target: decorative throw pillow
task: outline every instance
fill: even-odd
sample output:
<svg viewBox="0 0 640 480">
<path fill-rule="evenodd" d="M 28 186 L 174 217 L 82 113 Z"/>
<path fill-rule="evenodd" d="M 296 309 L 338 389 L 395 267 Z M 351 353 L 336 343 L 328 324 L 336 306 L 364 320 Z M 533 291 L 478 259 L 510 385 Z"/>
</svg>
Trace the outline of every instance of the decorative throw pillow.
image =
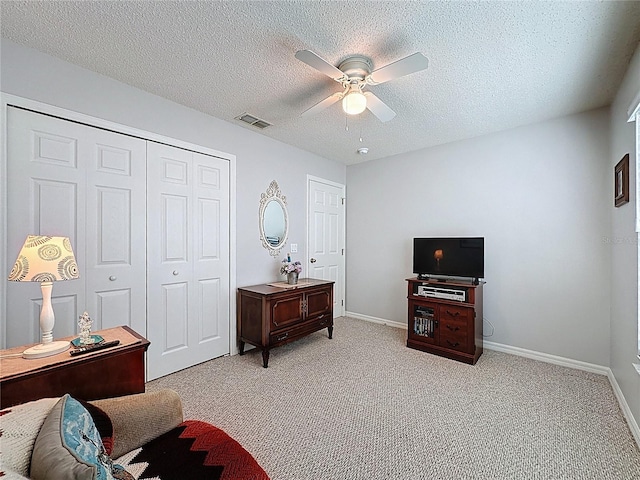
<svg viewBox="0 0 640 480">
<path fill-rule="evenodd" d="M 31 468 L 30 475 L 33 480 L 51 480 L 55 479 L 76 480 L 104 480 L 133 478 L 119 466 L 114 466 L 106 452 L 91 416 L 85 407 L 79 402 L 68 395 L 64 395 L 54 406 L 45 420 L 36 439 L 31 459 Z"/>
</svg>

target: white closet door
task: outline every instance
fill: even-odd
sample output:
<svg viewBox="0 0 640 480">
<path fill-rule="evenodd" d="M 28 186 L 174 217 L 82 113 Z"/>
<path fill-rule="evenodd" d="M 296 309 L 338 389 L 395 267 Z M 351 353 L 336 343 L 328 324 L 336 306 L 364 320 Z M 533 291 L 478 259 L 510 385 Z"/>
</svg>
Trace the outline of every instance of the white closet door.
<svg viewBox="0 0 640 480">
<path fill-rule="evenodd" d="M 127 324 L 142 335 L 146 334 L 146 141 L 90 127 L 86 137 L 92 148 L 92 154 L 87 159 L 87 199 L 86 238 L 91 239 L 86 245 L 85 265 L 86 279 L 86 309 L 97 323 L 97 328 L 104 329 Z"/>
<path fill-rule="evenodd" d="M 8 134 L 7 139 L 7 203 L 8 218 L 7 241 L 7 264 L 11 266 L 28 234 L 38 234 L 70 237 L 82 279 L 54 283 L 52 291 L 52 303 L 56 320 L 53 332 L 55 338 L 74 334 L 79 310 L 84 308 L 85 300 L 83 273 L 85 243 L 82 220 L 85 216 L 86 195 L 85 178 L 82 157 L 85 152 L 81 141 L 84 127 L 15 108 L 9 108 L 7 115 Z M 22 345 L 40 341 L 39 315 L 42 298 L 39 284 L 35 282 L 7 282 L 7 347 Z"/>
<path fill-rule="evenodd" d="M 13 261 L 28 233 L 70 236 L 80 274 L 79 280 L 54 283 L 52 299 L 55 316 L 54 337 L 73 335 L 77 332 L 77 319 L 86 309 L 95 321 L 94 329 L 117 325 L 129 325 L 144 335 L 145 295 L 145 141 L 83 125 L 15 108 L 8 108 L 8 224 L 7 253 L 9 263 Z M 39 341 L 39 313 L 41 302 L 39 285 L 35 283 L 7 282 L 7 347 Z M 100 278 L 116 277 L 116 281 L 104 283 Z"/>
<path fill-rule="evenodd" d="M 147 337 L 150 341 L 147 360 L 147 376 L 150 380 L 216 357 L 229 353 L 229 173 L 227 161 L 148 141 L 147 155 L 148 249 L 148 310 Z"/>
</svg>

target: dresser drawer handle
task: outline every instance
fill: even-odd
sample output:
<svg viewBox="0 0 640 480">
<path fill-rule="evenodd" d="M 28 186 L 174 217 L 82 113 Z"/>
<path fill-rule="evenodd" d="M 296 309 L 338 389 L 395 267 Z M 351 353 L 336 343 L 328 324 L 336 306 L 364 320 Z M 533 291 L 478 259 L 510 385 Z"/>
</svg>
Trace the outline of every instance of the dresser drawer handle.
<svg viewBox="0 0 640 480">
<path fill-rule="evenodd" d="M 456 347 L 460 345 L 460 343 L 458 342 L 452 342 L 448 340 L 446 340 L 448 344 L 452 347 Z"/>
<path fill-rule="evenodd" d="M 451 316 L 459 316 L 460 314 L 460 312 L 452 312 L 448 310 L 446 310 L 446 313 Z"/>
<path fill-rule="evenodd" d="M 450 331 L 454 332 L 459 330 L 460 328 L 457 326 L 454 327 L 450 325 L 446 325 L 446 326 Z"/>
<path fill-rule="evenodd" d="M 285 339 L 288 338 L 289 332 L 288 332 L 276 337 L 277 342 Z"/>
<path fill-rule="evenodd" d="M 110 277 L 109 275 L 109 280 L 112 281 L 118 280 L 117 279 L 117 277 L 112 275 Z"/>
</svg>

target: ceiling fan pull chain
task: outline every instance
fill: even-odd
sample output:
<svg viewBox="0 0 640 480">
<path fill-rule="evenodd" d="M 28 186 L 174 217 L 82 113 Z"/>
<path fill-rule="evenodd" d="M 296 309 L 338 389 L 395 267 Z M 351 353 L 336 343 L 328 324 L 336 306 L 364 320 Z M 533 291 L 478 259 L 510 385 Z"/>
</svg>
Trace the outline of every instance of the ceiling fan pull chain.
<svg viewBox="0 0 640 480">
<path fill-rule="evenodd" d="M 348 121 L 348 116 L 345 112 L 345 131 L 349 132 Z"/>
</svg>

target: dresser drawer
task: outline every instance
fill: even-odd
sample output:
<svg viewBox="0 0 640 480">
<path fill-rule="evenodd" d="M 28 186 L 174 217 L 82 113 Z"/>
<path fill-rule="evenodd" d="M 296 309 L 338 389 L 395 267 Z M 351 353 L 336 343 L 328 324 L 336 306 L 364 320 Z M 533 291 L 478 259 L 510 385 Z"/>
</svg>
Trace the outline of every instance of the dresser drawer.
<svg viewBox="0 0 640 480">
<path fill-rule="evenodd" d="M 439 330 L 439 344 L 445 348 L 466 352 L 471 346 L 469 338 L 469 326 L 471 323 L 473 311 L 468 308 L 450 305 L 439 305 L 439 317 L 440 321 Z"/>
<path fill-rule="evenodd" d="M 465 330 L 472 315 L 472 310 L 468 308 L 448 305 L 441 305 L 439 308 L 439 320 L 443 323 L 452 325 L 456 325 Z"/>
<path fill-rule="evenodd" d="M 325 314 L 303 323 L 299 325 L 291 326 L 283 330 L 276 332 L 272 332 L 270 336 L 270 345 L 273 346 L 287 342 L 307 335 L 311 333 L 333 325 L 333 319 L 331 314 Z"/>
<path fill-rule="evenodd" d="M 469 346 L 467 333 L 464 331 L 452 332 L 447 329 L 440 328 L 439 344 L 443 347 L 448 348 L 464 352 L 468 351 Z"/>
</svg>

